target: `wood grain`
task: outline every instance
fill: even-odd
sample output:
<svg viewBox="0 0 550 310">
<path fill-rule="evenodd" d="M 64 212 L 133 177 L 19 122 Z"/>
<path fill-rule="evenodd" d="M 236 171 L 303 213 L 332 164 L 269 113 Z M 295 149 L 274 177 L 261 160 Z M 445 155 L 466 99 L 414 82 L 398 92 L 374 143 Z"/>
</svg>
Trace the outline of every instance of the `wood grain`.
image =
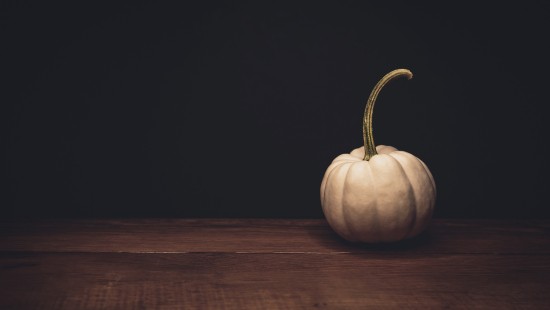
<svg viewBox="0 0 550 310">
<path fill-rule="evenodd" d="M 263 253 L 286 252 L 309 252 L 322 253 L 345 252 L 359 253 L 377 251 L 385 251 L 435 253 L 465 253 L 512 254 L 517 253 L 550 254 L 550 221 L 452 220 L 434 220 L 426 233 L 417 238 L 401 243 L 385 245 L 356 245 L 345 242 L 332 231 L 325 220 L 317 219 L 308 220 L 270 219 L 135 219 L 133 220 L 51 220 L 6 222 L 0 223 L 0 251 L 55 252 L 128 252 L 132 253 L 163 252 L 185 253 L 198 252 L 242 252 Z"/>
<path fill-rule="evenodd" d="M 485 255 L 415 255 L 407 258 L 393 254 L 347 254 L 335 255 L 194 253 L 190 254 L 82 253 L 51 253 L 52 254 L 3 255 L 0 260 L 2 265 L 1 294 L 2 306 L 6 309 L 45 307 L 71 309 L 96 308 L 177 308 L 190 309 L 198 305 L 216 308 L 234 308 L 283 309 L 320 306 L 343 309 L 386 306 L 401 307 L 419 306 L 433 308 L 458 307 L 470 308 L 539 307 L 550 304 L 548 285 L 550 274 L 550 263 L 547 257 L 506 255 L 493 257 Z"/>
<path fill-rule="evenodd" d="M 314 308 L 337 309 L 439 309 L 443 308 L 474 309 L 550 309 L 550 221 L 491 221 L 435 220 L 427 234 L 407 242 L 389 245 L 361 246 L 344 242 L 335 236 L 323 220 L 242 220 L 234 219 L 174 220 L 151 219 L 147 220 L 62 220 L 5 222 L 0 225 L 0 309 L 309 309 Z"/>
</svg>

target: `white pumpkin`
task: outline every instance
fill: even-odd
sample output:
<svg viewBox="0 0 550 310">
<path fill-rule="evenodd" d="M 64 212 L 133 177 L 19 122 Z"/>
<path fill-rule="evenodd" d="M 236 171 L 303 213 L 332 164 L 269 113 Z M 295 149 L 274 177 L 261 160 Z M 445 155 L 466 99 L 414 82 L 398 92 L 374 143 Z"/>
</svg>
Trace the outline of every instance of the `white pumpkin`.
<svg viewBox="0 0 550 310">
<path fill-rule="evenodd" d="M 421 160 L 407 152 L 399 151 L 393 147 L 381 145 L 375 147 L 372 135 L 372 111 L 377 95 L 385 84 L 396 77 L 405 76 L 412 79 L 412 73 L 405 69 L 398 69 L 389 73 L 380 80 L 371 93 L 365 111 L 363 132 L 364 146 L 354 150 L 349 154 L 343 154 L 334 159 L 325 172 L 321 185 L 321 201 L 324 214 L 330 226 L 341 236 L 349 241 L 374 243 L 398 241 L 416 236 L 426 228 L 432 216 L 436 195 L 436 189 L 434 179 L 428 168 Z"/>
</svg>

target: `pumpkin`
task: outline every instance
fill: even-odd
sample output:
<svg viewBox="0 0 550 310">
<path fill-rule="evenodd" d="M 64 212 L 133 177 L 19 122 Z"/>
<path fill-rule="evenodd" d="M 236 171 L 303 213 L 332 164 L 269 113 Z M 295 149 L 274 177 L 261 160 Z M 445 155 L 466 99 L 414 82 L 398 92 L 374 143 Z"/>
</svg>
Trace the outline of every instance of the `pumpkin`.
<svg viewBox="0 0 550 310">
<path fill-rule="evenodd" d="M 412 73 L 406 69 L 397 69 L 385 75 L 376 85 L 372 91 L 367 102 L 363 118 L 363 146 L 353 150 L 348 154 L 342 154 L 335 158 L 325 172 L 320 189 L 322 209 L 327 221 L 334 231 L 347 240 L 354 242 L 362 242 L 373 243 L 398 241 L 416 236 L 426 228 L 432 216 L 436 197 L 436 187 L 433 177 L 425 163 L 413 155 L 390 146 L 380 145 L 375 147 L 372 128 L 372 118 L 374 105 L 379 92 L 389 81 L 402 76 L 412 79 Z"/>
</svg>

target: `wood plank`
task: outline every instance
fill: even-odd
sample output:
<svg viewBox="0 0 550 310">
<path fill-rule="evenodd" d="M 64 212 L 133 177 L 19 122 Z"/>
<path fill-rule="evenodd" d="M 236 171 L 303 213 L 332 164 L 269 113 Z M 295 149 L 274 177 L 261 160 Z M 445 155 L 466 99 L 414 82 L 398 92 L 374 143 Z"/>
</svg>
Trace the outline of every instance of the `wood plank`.
<svg viewBox="0 0 550 310">
<path fill-rule="evenodd" d="M 548 308 L 550 304 L 550 262 L 545 255 L 487 255 L 471 254 L 449 255 L 419 253 L 406 257 L 393 253 L 329 254 L 245 254 L 223 253 L 152 254 L 134 253 L 32 253 L 28 254 L 0 254 L 2 276 L 0 280 L 0 309 L 130 309 L 143 308 L 158 309 L 169 308 L 194 309 L 202 307 L 236 309 L 287 309 L 320 307 L 333 309 L 398 308 L 462 308 L 471 309 Z"/>
<path fill-rule="evenodd" d="M 65 220 L 5 221 L 0 223 L 0 251 L 55 252 L 128 252 L 133 253 L 166 252 L 184 253 L 209 252 L 235 253 L 240 252 L 263 253 L 292 252 L 333 253 L 338 252 L 365 253 L 382 251 L 436 253 L 473 253 L 516 254 L 521 253 L 550 254 L 550 220 L 522 220 L 512 221 L 490 220 L 447 220 L 437 219 L 433 221 L 428 231 L 419 237 L 405 242 L 387 245 L 357 245 L 348 243 L 336 236 L 324 220 L 242 219 L 132 219 L 130 220 Z"/>
</svg>

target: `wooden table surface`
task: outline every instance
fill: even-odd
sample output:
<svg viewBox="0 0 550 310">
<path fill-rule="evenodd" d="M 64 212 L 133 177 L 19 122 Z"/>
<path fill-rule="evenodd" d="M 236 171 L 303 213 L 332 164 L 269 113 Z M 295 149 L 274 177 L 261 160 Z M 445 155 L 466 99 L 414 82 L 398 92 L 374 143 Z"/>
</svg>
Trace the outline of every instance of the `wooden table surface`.
<svg viewBox="0 0 550 310">
<path fill-rule="evenodd" d="M 550 221 L 450 220 L 434 220 L 428 231 L 417 238 L 402 243 L 383 245 L 360 245 L 347 243 L 335 235 L 323 220 L 223 219 L 133 219 L 129 220 L 66 220 L 0 221 L 0 309 L 296 309 L 321 308 L 332 309 L 429 308 L 502 309 L 519 308 L 550 309 Z"/>
</svg>

